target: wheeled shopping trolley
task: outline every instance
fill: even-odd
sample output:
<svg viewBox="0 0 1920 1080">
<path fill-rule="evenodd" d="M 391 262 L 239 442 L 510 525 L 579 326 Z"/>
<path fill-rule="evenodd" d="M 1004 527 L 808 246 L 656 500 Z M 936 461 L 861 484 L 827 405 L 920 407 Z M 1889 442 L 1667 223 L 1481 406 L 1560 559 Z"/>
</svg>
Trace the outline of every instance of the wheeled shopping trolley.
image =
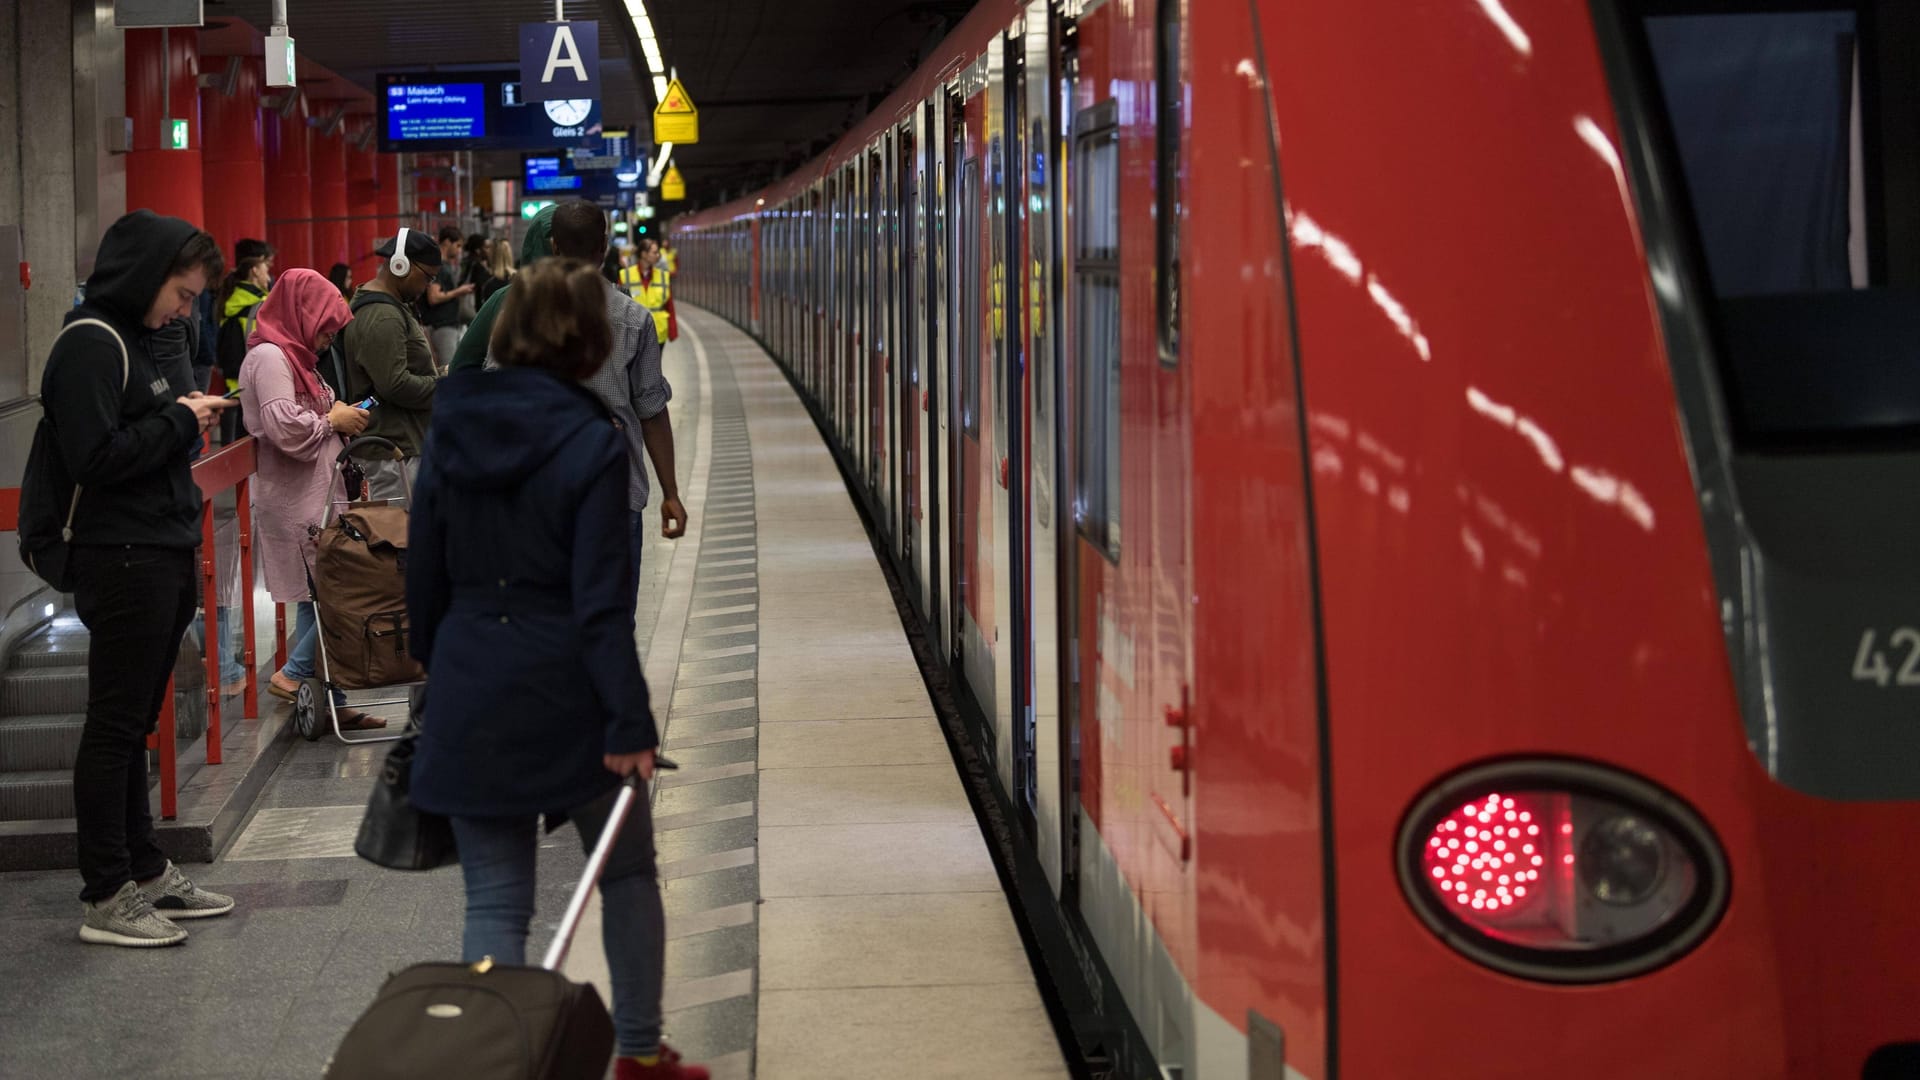
<svg viewBox="0 0 1920 1080">
<path fill-rule="evenodd" d="M 315 741 L 329 723 L 336 738 L 351 745 L 400 739 L 402 732 L 351 737 L 343 730 L 335 691 L 407 691 L 404 696 L 354 703 L 361 708 L 411 704 L 426 678 L 420 662 L 409 653 L 405 585 L 408 515 L 412 500 L 411 478 L 402 469 L 403 499 L 353 498 L 344 473 L 355 452 L 379 448 L 399 457 L 397 446 L 377 436 L 354 439 L 339 453 L 315 538 L 316 551 L 307 569 L 317 627 L 318 663 L 316 676 L 302 683 L 295 698 L 294 725 L 304 738 Z"/>
</svg>

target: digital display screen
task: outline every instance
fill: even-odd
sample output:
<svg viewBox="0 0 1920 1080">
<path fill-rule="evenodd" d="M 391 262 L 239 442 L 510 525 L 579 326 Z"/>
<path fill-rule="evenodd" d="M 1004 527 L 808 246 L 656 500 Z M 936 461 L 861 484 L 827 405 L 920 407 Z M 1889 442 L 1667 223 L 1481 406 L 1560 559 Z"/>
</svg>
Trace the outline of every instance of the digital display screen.
<svg viewBox="0 0 1920 1080">
<path fill-rule="evenodd" d="M 387 138 L 395 142 L 446 139 L 477 139 L 486 136 L 486 108 L 485 85 L 481 83 L 438 83 L 434 84 L 400 84 L 387 86 Z"/>
<path fill-rule="evenodd" d="M 377 129 L 381 152 L 484 150 L 522 150 L 560 152 L 603 145 L 604 137 L 600 101 L 591 99 L 529 103 L 523 96 L 518 70 L 504 69 L 478 71 L 381 73 L 378 77 L 384 119 Z"/>
<path fill-rule="evenodd" d="M 528 192 L 574 191 L 580 189 L 582 182 L 581 176 L 570 169 L 562 170 L 562 159 L 557 156 L 529 156 L 524 157 L 525 187 Z"/>
</svg>

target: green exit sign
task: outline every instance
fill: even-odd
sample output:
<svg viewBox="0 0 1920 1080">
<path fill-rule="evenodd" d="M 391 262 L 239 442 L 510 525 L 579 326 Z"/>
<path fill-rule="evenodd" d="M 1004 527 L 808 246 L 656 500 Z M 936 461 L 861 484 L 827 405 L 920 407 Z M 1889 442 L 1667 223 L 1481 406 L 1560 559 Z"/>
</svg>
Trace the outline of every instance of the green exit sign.
<svg viewBox="0 0 1920 1080">
<path fill-rule="evenodd" d="M 168 122 L 169 132 L 169 148 L 175 150 L 187 150 L 189 145 L 189 123 L 187 119 L 173 119 Z"/>
</svg>

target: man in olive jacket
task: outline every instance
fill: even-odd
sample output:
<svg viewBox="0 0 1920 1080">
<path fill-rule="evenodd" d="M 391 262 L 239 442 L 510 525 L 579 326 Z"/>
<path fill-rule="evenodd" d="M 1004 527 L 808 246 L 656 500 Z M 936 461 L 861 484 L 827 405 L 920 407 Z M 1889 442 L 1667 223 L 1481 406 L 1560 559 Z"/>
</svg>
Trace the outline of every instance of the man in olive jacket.
<svg viewBox="0 0 1920 1080">
<path fill-rule="evenodd" d="M 351 304 L 355 316 L 343 334 L 349 405 L 371 396 L 376 400 L 364 435 L 387 439 L 399 448 L 401 460 L 371 456 L 362 462 L 370 499 L 404 498 L 402 469 L 409 480 L 416 472 L 420 453 L 425 444 L 437 379 L 432 353 L 425 330 L 411 308 L 441 265 L 440 247 L 425 233 L 408 231 L 405 250 L 411 265 L 403 276 L 394 274 L 390 263 L 396 240 L 390 240 L 378 250 L 383 261 L 375 278 L 359 288 Z"/>
</svg>

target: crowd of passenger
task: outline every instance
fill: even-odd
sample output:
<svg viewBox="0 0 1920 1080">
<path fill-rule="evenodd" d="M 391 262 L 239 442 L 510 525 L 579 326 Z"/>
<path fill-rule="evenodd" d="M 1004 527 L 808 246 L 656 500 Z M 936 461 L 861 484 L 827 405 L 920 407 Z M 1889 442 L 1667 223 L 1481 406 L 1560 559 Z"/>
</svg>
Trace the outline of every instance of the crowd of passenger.
<svg viewBox="0 0 1920 1080">
<path fill-rule="evenodd" d="M 239 239 L 229 261 L 213 237 L 182 220 L 135 210 L 107 230 L 88 281 L 46 361 L 41 392 L 45 412 L 21 487 L 20 544 L 34 571 L 66 593 L 90 634 L 88 707 L 73 783 L 85 942 L 134 947 L 176 946 L 188 938 L 181 922 L 231 913 L 234 900 L 198 886 L 159 849 L 149 811 L 145 738 L 154 731 L 181 641 L 197 609 L 201 498 L 190 471 L 196 457 L 243 434 L 255 440 L 254 531 L 267 593 L 297 613 L 285 665 L 267 679 L 269 693 L 290 701 L 315 678 L 320 619 L 311 584 L 316 537 L 330 510 L 354 499 L 402 501 L 411 514 L 405 579 L 411 648 L 431 677 L 409 718 L 413 804 L 450 821 L 466 889 L 464 961 L 524 965 L 540 822 L 571 820 L 590 849 L 624 780 L 654 775 L 659 738 L 632 633 L 640 564 L 654 528 L 669 539 L 685 532 L 661 348 L 678 336 L 667 253 L 647 237 L 630 267 L 612 252 L 606 214 L 577 199 L 546 208 L 528 227 L 517 264 L 507 239 L 401 228 L 377 250 L 378 268 L 357 280 L 350 266 L 278 268 L 270 244 Z M 702 1080 L 660 1037 L 665 932 L 646 800 L 636 800 L 601 881 L 620 1079 Z M 218 613 L 226 688 L 243 684 L 225 611 Z M 334 692 L 344 729 L 385 726 Z"/>
</svg>

